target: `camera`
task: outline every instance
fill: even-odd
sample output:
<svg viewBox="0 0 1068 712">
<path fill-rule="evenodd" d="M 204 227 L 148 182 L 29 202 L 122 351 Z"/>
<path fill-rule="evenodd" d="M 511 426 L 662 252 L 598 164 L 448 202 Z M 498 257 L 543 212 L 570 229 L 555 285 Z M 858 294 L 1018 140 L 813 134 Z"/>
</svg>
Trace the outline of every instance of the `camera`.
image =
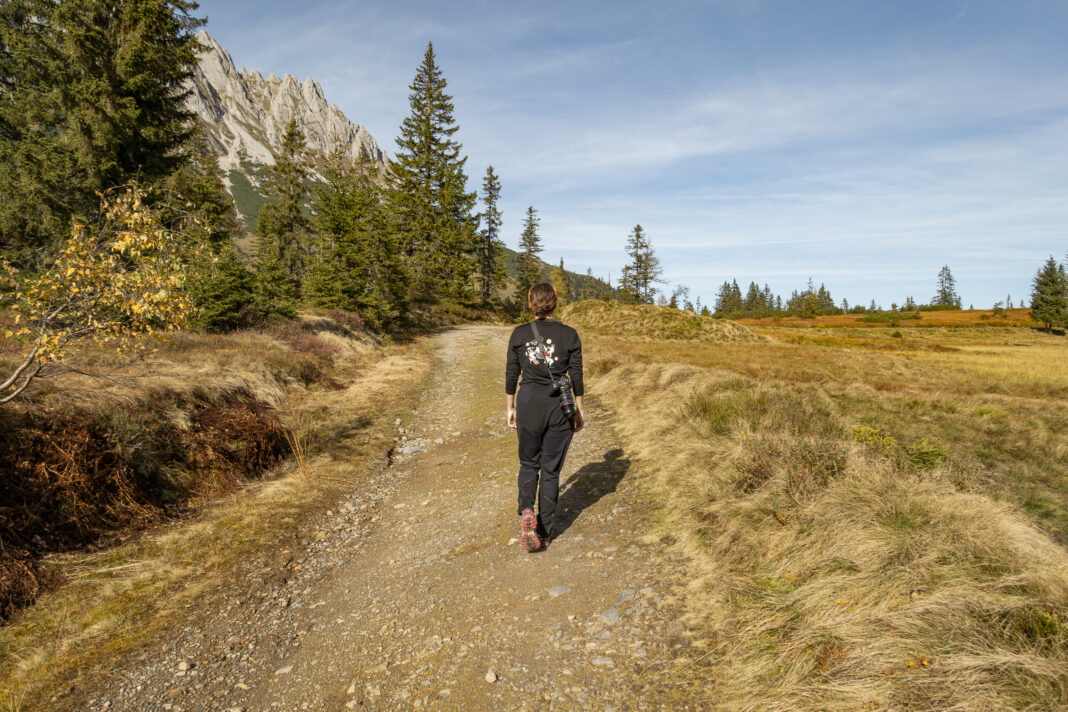
<svg viewBox="0 0 1068 712">
<path fill-rule="evenodd" d="M 574 397 L 572 391 L 572 385 L 569 377 L 566 374 L 560 377 L 552 376 L 553 389 L 551 395 L 560 399 L 559 405 L 564 414 L 569 420 L 573 420 L 577 412 Z"/>
</svg>

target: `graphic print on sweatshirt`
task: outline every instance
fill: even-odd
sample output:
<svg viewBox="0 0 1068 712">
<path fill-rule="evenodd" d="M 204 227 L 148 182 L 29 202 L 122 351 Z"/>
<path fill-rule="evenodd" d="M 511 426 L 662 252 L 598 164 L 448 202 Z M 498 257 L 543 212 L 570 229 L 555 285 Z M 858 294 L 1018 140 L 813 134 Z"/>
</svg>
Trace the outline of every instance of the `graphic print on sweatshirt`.
<svg viewBox="0 0 1068 712">
<path fill-rule="evenodd" d="M 552 339 L 546 339 L 543 345 L 536 339 L 524 344 L 527 356 L 532 364 L 537 365 L 543 365 L 548 364 L 550 371 L 559 359 L 556 355 L 555 346 L 552 342 Z"/>
</svg>

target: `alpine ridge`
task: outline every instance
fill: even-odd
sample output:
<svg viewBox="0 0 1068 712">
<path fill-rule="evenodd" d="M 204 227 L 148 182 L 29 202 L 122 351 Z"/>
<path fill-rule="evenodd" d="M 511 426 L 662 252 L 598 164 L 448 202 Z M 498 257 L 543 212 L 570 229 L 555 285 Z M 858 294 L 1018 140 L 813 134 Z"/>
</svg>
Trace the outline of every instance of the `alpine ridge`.
<svg viewBox="0 0 1068 712">
<path fill-rule="evenodd" d="M 207 31 L 201 30 L 197 38 L 205 48 L 195 69 L 188 106 L 199 116 L 206 128 L 210 140 L 220 155 L 220 166 L 224 172 L 237 171 L 243 173 L 256 185 L 254 166 L 273 165 L 275 151 L 290 120 L 294 120 L 304 135 L 309 156 L 326 157 L 339 147 L 346 158 L 357 159 L 363 150 L 374 160 L 385 163 L 389 158 L 364 126 L 353 124 L 336 105 L 328 104 L 321 86 L 310 77 L 301 82 L 288 73 L 282 79 L 273 73 L 265 78 L 256 70 L 237 69 L 229 53 Z"/>
</svg>

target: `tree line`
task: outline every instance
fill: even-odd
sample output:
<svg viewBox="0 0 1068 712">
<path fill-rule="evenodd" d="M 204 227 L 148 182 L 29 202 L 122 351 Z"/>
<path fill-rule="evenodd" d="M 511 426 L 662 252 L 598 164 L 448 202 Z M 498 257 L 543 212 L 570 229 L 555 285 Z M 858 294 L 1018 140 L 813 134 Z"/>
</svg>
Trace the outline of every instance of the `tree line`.
<svg viewBox="0 0 1068 712">
<path fill-rule="evenodd" d="M 501 181 L 491 165 L 485 170 L 481 195 L 467 189 L 466 163 L 445 78 L 430 43 L 409 87 L 410 112 L 401 125 L 394 159 L 385 166 L 365 156 L 354 162 L 343 160 L 340 150 L 327 157 L 310 156 L 295 121 L 288 126 L 262 188 L 270 199 L 253 226 L 255 254 L 247 261 L 233 248 L 233 239 L 242 229 L 212 148 L 186 103 L 199 46 L 194 33 L 203 23 L 192 1 L 87 0 L 73 4 L 48 0 L 10 0 L 0 5 L 0 260 L 25 279 L 54 267 L 70 236 L 72 224 L 99 228 L 105 221 L 103 195 L 118 186 L 148 188 L 139 199 L 182 246 L 179 251 L 188 268 L 182 289 L 192 301 L 192 324 L 224 331 L 275 317 L 292 317 L 301 307 L 339 308 L 358 314 L 371 329 L 386 330 L 403 326 L 412 304 L 447 300 L 519 311 L 529 283 L 551 277 L 566 298 L 601 295 L 605 288 L 590 272 L 578 279 L 559 266 L 546 272 L 540 259 L 535 212 L 531 206 L 522 239 L 536 243 L 520 257 L 520 284 L 509 300 L 500 207 Z"/>
</svg>

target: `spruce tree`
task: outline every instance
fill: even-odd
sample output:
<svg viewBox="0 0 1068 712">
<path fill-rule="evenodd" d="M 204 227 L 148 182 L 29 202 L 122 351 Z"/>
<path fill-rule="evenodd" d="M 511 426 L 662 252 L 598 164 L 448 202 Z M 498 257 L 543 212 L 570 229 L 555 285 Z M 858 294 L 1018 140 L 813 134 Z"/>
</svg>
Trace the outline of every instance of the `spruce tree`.
<svg viewBox="0 0 1068 712">
<path fill-rule="evenodd" d="M 628 237 L 626 251 L 631 260 L 624 268 L 621 278 L 621 289 L 631 302 L 645 304 L 653 304 L 656 291 L 654 284 L 662 283 L 661 277 L 662 271 L 659 260 L 656 256 L 649 239 L 639 223 L 634 228 Z"/>
<path fill-rule="evenodd" d="M 253 283 L 254 305 L 257 315 L 261 317 L 276 315 L 291 319 L 297 314 L 298 296 L 297 288 L 285 266 L 285 261 L 280 251 L 279 243 L 275 241 L 261 242 L 256 257 Z"/>
<path fill-rule="evenodd" d="M 1044 325 L 1047 331 L 1051 331 L 1053 327 L 1068 327 L 1068 279 L 1063 266 L 1057 264 L 1056 260 L 1051 255 L 1046 263 L 1038 270 L 1033 280 L 1030 317 L 1033 321 Z"/>
<path fill-rule="evenodd" d="M 520 237 L 520 251 L 518 255 L 518 270 L 516 290 L 516 299 L 521 309 L 526 310 L 526 299 L 530 288 L 539 281 L 541 273 L 540 261 L 537 255 L 543 250 L 538 232 L 540 221 L 533 206 L 529 206 L 524 221 L 524 227 Z"/>
<path fill-rule="evenodd" d="M 551 282 L 556 290 L 558 298 L 558 306 L 562 306 L 571 301 L 571 296 L 572 292 L 569 278 L 564 267 L 564 262 L 562 257 L 558 267 L 553 268 L 551 275 Z"/>
<path fill-rule="evenodd" d="M 501 184 L 491 165 L 487 169 L 483 182 L 483 201 L 485 208 L 481 216 L 483 225 L 479 235 L 477 255 L 478 261 L 478 276 L 481 298 L 483 306 L 488 305 L 495 290 L 503 286 L 506 274 L 503 262 L 503 243 L 500 238 L 499 232 L 502 222 L 501 213 L 497 206 L 500 194 Z"/>
<path fill-rule="evenodd" d="M 744 303 L 745 310 L 749 312 L 759 312 L 764 306 L 763 293 L 755 282 L 750 282 L 747 292 Z"/>
<path fill-rule="evenodd" d="M 218 163 L 218 156 L 202 130 L 198 130 L 190 144 L 189 160 L 165 182 L 164 218 L 178 234 L 183 234 L 191 243 L 187 262 L 189 266 L 186 287 L 197 313 L 193 323 L 212 331 L 228 331 L 247 324 L 257 318 L 254 306 L 254 287 L 251 274 L 235 253 L 232 238 L 240 229 L 234 201 L 225 188 Z"/>
<path fill-rule="evenodd" d="M 217 258 L 210 265 L 201 269 L 197 278 L 189 282 L 188 291 L 197 311 L 194 323 L 210 331 L 230 331 L 249 324 L 258 319 L 256 286 L 251 273 L 237 256 L 233 248 L 229 244 L 219 246 Z M 283 312 L 290 316 L 289 308 L 283 307 Z"/>
<path fill-rule="evenodd" d="M 947 264 L 939 272 L 937 279 L 937 291 L 931 302 L 932 306 L 947 308 L 961 309 L 961 300 L 955 289 L 956 282 Z"/>
<path fill-rule="evenodd" d="M 264 206 L 260 212 L 256 228 L 259 239 L 258 250 L 269 244 L 274 258 L 279 259 L 294 287 L 298 289 L 304 274 L 304 256 L 308 249 L 309 221 L 304 207 L 309 198 L 307 182 L 309 170 L 303 158 L 305 138 L 297 127 L 295 120 L 291 119 L 282 140 L 280 151 L 273 165 L 267 169 L 268 176 L 264 186 L 266 193 L 275 201 Z"/>
<path fill-rule="evenodd" d="M 354 166 L 347 166 L 336 151 L 324 171 L 325 182 L 317 186 L 312 202 L 321 259 L 316 259 L 309 270 L 306 296 L 312 304 L 328 308 L 340 308 L 357 313 L 371 329 L 390 330 L 406 312 L 408 283 L 403 265 L 398 258 L 396 235 L 381 187 L 380 168 L 363 152 Z"/>
<path fill-rule="evenodd" d="M 436 62 L 432 43 L 428 43 L 427 50 L 410 87 L 410 114 L 403 121 L 397 143 L 399 148 L 391 165 L 394 187 L 391 200 L 403 237 L 402 249 L 408 262 L 418 297 L 432 299 L 442 294 L 457 298 L 467 297 L 470 278 L 476 269 L 474 254 L 477 246 L 476 221 L 472 214 L 477 195 L 466 190 L 465 157 L 461 156 L 462 145 L 453 138 L 459 128 L 454 119 L 452 98 L 445 91 L 447 83 Z"/>
<path fill-rule="evenodd" d="M 0 5 L 0 251 L 27 266 L 65 236 L 72 216 L 92 221 L 98 209 L 100 191 L 134 180 L 150 185 L 174 172 L 186 159 L 185 148 L 195 126 L 194 117 L 185 104 L 198 46 L 193 32 L 204 22 L 192 16 L 197 3 L 186 0 L 153 1 L 83 0 L 62 3 L 49 0 L 8 0 Z"/>
</svg>

